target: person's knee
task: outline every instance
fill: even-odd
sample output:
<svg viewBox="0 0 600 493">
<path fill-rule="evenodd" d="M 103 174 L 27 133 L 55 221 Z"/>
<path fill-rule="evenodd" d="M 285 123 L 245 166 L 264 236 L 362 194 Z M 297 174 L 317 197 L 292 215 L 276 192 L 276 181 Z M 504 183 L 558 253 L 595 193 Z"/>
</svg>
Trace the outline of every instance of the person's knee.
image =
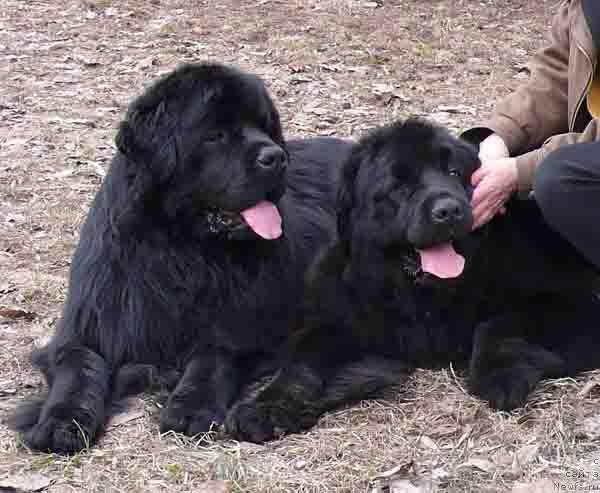
<svg viewBox="0 0 600 493">
<path fill-rule="evenodd" d="M 533 190 L 537 201 L 543 206 L 552 203 L 561 198 L 566 198 L 579 190 L 588 190 L 590 184 L 600 184 L 600 141 L 591 143 L 583 143 L 564 146 L 553 151 L 539 164 L 534 177 Z"/>
<path fill-rule="evenodd" d="M 550 154 L 539 164 L 534 177 L 533 188 L 535 200 L 543 211 L 551 210 L 558 199 L 564 190 L 564 170 L 568 162 L 568 153 L 563 149 L 558 149 Z"/>
<path fill-rule="evenodd" d="M 579 164 L 582 158 L 581 153 L 577 153 L 576 146 L 565 146 L 552 152 L 539 164 L 534 177 L 533 190 L 535 199 L 547 224 L 561 232 L 570 229 L 570 224 L 577 209 L 569 206 L 574 194 L 579 186 L 582 170 Z"/>
</svg>

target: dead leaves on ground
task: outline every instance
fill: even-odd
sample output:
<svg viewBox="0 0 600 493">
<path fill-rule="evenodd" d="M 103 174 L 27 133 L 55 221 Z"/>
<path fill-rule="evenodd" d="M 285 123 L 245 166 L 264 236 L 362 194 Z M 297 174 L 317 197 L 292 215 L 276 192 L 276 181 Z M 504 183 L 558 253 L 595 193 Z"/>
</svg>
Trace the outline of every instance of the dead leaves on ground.
<svg viewBox="0 0 600 493">
<path fill-rule="evenodd" d="M 52 480 L 46 476 L 36 473 L 27 473 L 29 474 L 16 475 L 8 477 L 9 478 L 0 479 L 0 492 L 5 493 L 23 493 L 40 491 L 46 489 L 51 484 Z"/>
<path fill-rule="evenodd" d="M 18 308 L 0 307 L 0 317 L 11 320 L 23 319 L 27 321 L 31 321 L 38 317 L 36 313 Z"/>
<path fill-rule="evenodd" d="M 432 466 L 425 464 L 420 464 L 415 461 L 400 464 L 390 469 L 375 475 L 370 479 L 374 487 L 371 493 L 424 493 L 434 491 L 440 486 L 450 484 L 451 480 L 459 477 L 465 473 L 477 475 L 483 474 L 494 478 L 498 474 L 505 479 L 519 479 L 531 465 L 537 462 L 540 449 L 539 444 L 533 443 L 523 446 L 511 452 L 499 450 L 494 454 L 474 453 L 460 464 L 440 464 Z M 432 439 L 426 436 L 421 436 L 418 441 L 419 446 L 424 449 L 437 450 L 438 446 Z M 532 492 L 538 492 L 535 488 Z"/>
<path fill-rule="evenodd" d="M 139 419 L 145 415 L 145 404 L 143 400 L 139 398 L 132 398 L 127 400 L 126 407 L 124 411 L 113 416 L 111 418 L 105 430 L 108 432 L 118 427 Z"/>
</svg>

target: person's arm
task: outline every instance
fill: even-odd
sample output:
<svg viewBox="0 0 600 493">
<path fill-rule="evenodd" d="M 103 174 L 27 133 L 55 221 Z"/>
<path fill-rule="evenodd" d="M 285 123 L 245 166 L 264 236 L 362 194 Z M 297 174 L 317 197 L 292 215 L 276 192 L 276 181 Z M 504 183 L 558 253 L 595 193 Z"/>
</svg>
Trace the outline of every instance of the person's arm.
<svg viewBox="0 0 600 493">
<path fill-rule="evenodd" d="M 516 192 L 523 197 L 529 196 L 537 167 L 550 152 L 563 146 L 588 142 L 600 141 L 600 119 L 594 119 L 587 126 L 583 132 L 559 134 L 550 138 L 538 149 L 514 158 L 508 158 L 503 156 L 487 159 L 482 158 L 482 163 L 479 169 L 472 175 L 472 183 L 475 188 L 471 202 L 474 219 L 474 227 L 476 228 L 484 224 L 502 210 L 507 200 Z"/>
<path fill-rule="evenodd" d="M 500 136 L 508 148 L 511 155 L 517 155 L 527 150 L 537 148 L 550 136 L 568 131 L 568 68 L 570 37 L 569 30 L 569 1 L 563 1 L 553 19 L 548 44 L 534 55 L 530 64 L 531 74 L 528 81 L 498 103 L 489 119 L 478 126 L 464 132 L 461 136 L 467 140 L 475 139 L 481 141 L 490 134 L 494 133 Z"/>
<path fill-rule="evenodd" d="M 588 142 L 600 141 L 600 119 L 593 119 L 586 127 L 584 131 L 580 133 L 567 133 L 556 135 L 548 139 L 540 148 L 516 157 L 516 163 L 518 174 L 518 191 L 521 196 L 529 194 L 531 190 L 536 168 L 547 155 L 554 150 L 565 145 Z"/>
</svg>

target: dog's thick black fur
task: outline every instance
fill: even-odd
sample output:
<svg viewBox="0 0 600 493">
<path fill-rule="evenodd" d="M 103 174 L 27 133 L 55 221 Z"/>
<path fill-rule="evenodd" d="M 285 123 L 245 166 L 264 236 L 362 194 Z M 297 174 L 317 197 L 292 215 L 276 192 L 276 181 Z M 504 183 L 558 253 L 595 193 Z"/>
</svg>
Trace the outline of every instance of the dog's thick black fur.
<svg viewBox="0 0 600 493">
<path fill-rule="evenodd" d="M 155 379 L 155 370 L 160 367 L 180 369 L 182 374 L 162 411 L 160 428 L 194 435 L 208 430 L 213 422 L 220 423 L 243 385 L 257 376 L 300 320 L 304 270 L 321 245 L 331 241 L 336 231 L 334 170 L 344 159 L 351 145 L 336 139 L 319 138 L 284 142 L 278 112 L 259 78 L 219 64 L 187 64 L 164 76 L 132 102 L 116 136 L 118 152 L 85 220 L 71 266 L 69 290 L 61 321 L 50 343 L 33 355 L 34 364 L 44 373 L 49 389 L 47 395 L 18 409 L 10 422 L 32 449 L 69 453 L 90 445 L 103 430 L 112 401 L 136 392 Z M 277 223 L 259 237 L 240 212 L 260 203 L 269 205 L 268 221 L 273 222 L 275 203 L 283 219 L 283 235 L 277 238 Z"/>
<path fill-rule="evenodd" d="M 414 367 L 439 367 L 451 363 L 468 369 L 469 390 L 499 409 L 509 410 L 523 405 L 533 387 L 543 378 L 567 376 L 600 365 L 599 303 L 593 295 L 598 277 L 565 241 L 545 226 L 534 201 L 510 203 L 508 212 L 487 226 L 472 232 L 470 175 L 479 165 L 476 148 L 451 136 L 447 131 L 424 121 L 412 119 L 375 130 L 359 142 L 344 167 L 340 198 L 340 239 L 323 253 L 312 271 L 312 311 L 304 332 L 294 339 L 290 354 L 274 380 L 259 394 L 236 404 L 226 419 L 226 429 L 238 438 L 261 442 L 281 432 L 295 432 L 314 424 L 321 413 L 335 406 L 365 397 L 385 386 L 401 383 Z M 463 272 L 451 279 L 424 272 L 418 251 L 449 243 L 466 259 Z"/>
</svg>

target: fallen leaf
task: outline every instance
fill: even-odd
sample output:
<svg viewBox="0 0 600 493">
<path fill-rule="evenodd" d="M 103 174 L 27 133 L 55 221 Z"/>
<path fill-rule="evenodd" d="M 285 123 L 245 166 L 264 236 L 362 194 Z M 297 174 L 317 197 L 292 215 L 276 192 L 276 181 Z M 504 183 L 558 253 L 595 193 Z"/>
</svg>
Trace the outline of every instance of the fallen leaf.
<svg viewBox="0 0 600 493">
<path fill-rule="evenodd" d="M 62 483 L 60 484 L 55 484 L 51 485 L 48 489 L 43 491 L 49 493 L 75 493 L 81 489 L 79 488 L 68 484 Z"/>
<path fill-rule="evenodd" d="M 490 461 L 486 459 L 480 458 L 471 458 L 466 462 L 458 466 L 459 468 L 468 467 L 475 468 L 485 472 L 490 473 L 490 474 L 494 472 L 496 468 L 495 464 Z"/>
<path fill-rule="evenodd" d="M 528 76 L 531 74 L 531 71 L 529 67 L 525 65 L 522 66 L 517 64 L 516 69 L 519 74 L 524 74 Z"/>
<path fill-rule="evenodd" d="M 302 73 L 309 72 L 310 70 L 310 66 L 308 65 L 295 65 L 289 64 L 289 68 L 292 74 Z"/>
<path fill-rule="evenodd" d="M 310 109 L 310 112 L 318 116 L 324 116 L 328 114 L 329 112 L 329 110 L 325 108 L 320 108 L 316 107 Z"/>
<path fill-rule="evenodd" d="M 19 475 L 0 480 L 0 491 L 15 492 L 36 492 L 48 487 L 51 483 L 51 479 L 47 478 L 47 477 L 37 473 L 33 473 L 29 474 Z"/>
<path fill-rule="evenodd" d="M 66 169 L 61 171 L 60 171 L 53 174 L 52 177 L 54 178 L 58 178 L 60 179 L 65 178 L 74 174 L 74 170 L 72 169 Z"/>
<path fill-rule="evenodd" d="M 372 480 L 389 478 L 401 472 L 405 474 L 411 469 L 413 465 L 413 460 L 399 465 L 381 473 L 377 474 L 370 479 Z"/>
<path fill-rule="evenodd" d="M 20 214 L 9 214 L 11 213 L 7 214 L 5 218 L 5 222 L 10 224 L 14 224 L 18 222 L 21 222 L 25 220 L 25 216 Z"/>
<path fill-rule="evenodd" d="M 80 125 L 87 126 L 93 128 L 95 128 L 96 124 L 92 120 L 83 118 L 70 118 L 66 119 L 63 119 L 64 122 L 70 123 L 76 125 Z"/>
<path fill-rule="evenodd" d="M 15 139 L 10 139 L 5 141 L 3 144 L 4 147 L 20 147 L 27 143 L 29 139 L 21 138 L 13 138 Z"/>
<path fill-rule="evenodd" d="M 94 161 L 89 163 L 92 169 L 90 170 L 91 174 L 95 174 L 97 176 L 101 178 L 105 178 L 106 176 L 106 170 L 98 163 Z"/>
<path fill-rule="evenodd" d="M 441 105 L 436 109 L 441 112 L 460 114 L 466 114 L 475 115 L 475 109 L 471 107 L 464 105 Z"/>
<path fill-rule="evenodd" d="M 51 335 L 44 335 L 46 336 L 41 336 L 33 341 L 34 347 L 39 348 L 45 347 L 49 344 L 52 337 Z"/>
<path fill-rule="evenodd" d="M 410 102 L 411 99 L 399 91 L 398 89 L 391 85 L 382 83 L 376 83 L 372 85 L 373 92 L 376 96 L 377 99 L 382 101 L 386 105 L 390 104 L 393 99 L 397 99 L 403 102 Z"/>
<path fill-rule="evenodd" d="M 312 82 L 314 80 L 309 78 L 300 76 L 295 76 L 291 78 L 289 82 L 291 85 L 295 85 Z"/>
<path fill-rule="evenodd" d="M 194 491 L 197 493 L 231 493 L 231 483 L 228 481 L 216 480 L 212 480 L 206 482 L 199 485 L 199 488 L 195 488 Z"/>
<path fill-rule="evenodd" d="M 302 469 L 307 466 L 307 461 L 302 459 L 298 460 L 294 463 L 294 468 L 298 470 Z"/>
<path fill-rule="evenodd" d="M 419 480 L 415 481 L 407 480 L 399 480 L 391 482 L 389 486 L 390 493 L 428 493 L 432 491 L 431 484 L 427 482 Z"/>
<path fill-rule="evenodd" d="M 527 445 L 520 448 L 515 454 L 514 458 L 521 466 L 525 466 L 529 464 L 534 461 L 537 455 L 539 449 L 539 445 L 535 444 L 530 444 L 532 445 Z"/>
<path fill-rule="evenodd" d="M 153 66 L 155 66 L 159 64 L 159 60 L 152 56 L 141 60 L 137 63 L 136 68 L 138 69 L 149 68 Z"/>
<path fill-rule="evenodd" d="M 372 83 L 373 91 L 376 93 L 381 93 L 392 92 L 394 91 L 394 87 L 392 85 L 384 83 L 374 83 L 373 85 Z"/>
<path fill-rule="evenodd" d="M 82 58 L 81 61 L 85 66 L 90 67 L 96 67 L 102 65 L 100 64 L 102 63 L 95 59 Z"/>
<path fill-rule="evenodd" d="M 8 283 L 1 285 L 0 286 L 0 294 L 7 294 L 16 291 L 17 288 L 15 286 Z"/>
<path fill-rule="evenodd" d="M 438 426 L 432 430 L 432 434 L 437 438 L 451 435 L 455 435 L 459 430 L 455 424 L 445 424 Z"/>
<path fill-rule="evenodd" d="M 106 429 L 108 431 L 132 421 L 142 418 L 145 414 L 145 404 L 143 400 L 139 398 L 128 399 L 126 406 L 127 406 L 125 411 L 112 417 L 109 422 Z"/>
<path fill-rule="evenodd" d="M 531 413 L 524 413 L 524 414 L 520 416 L 517 420 L 517 423 L 520 425 L 525 423 L 529 421 L 535 420 L 535 416 Z"/>
<path fill-rule="evenodd" d="M 579 427 L 579 435 L 586 437 L 593 440 L 600 438 L 600 416 L 594 415 L 584 419 L 581 423 Z"/>
<path fill-rule="evenodd" d="M 427 436 L 424 435 L 420 437 L 419 442 L 423 447 L 433 450 L 438 450 L 438 447 L 434 440 Z"/>
<path fill-rule="evenodd" d="M 511 493 L 547 493 L 553 491 L 557 491 L 555 488 L 555 482 L 548 479 L 544 479 L 539 481 L 531 483 L 523 483 L 515 485 L 511 491 Z"/>
<path fill-rule="evenodd" d="M 581 398 L 586 396 L 596 387 L 600 385 L 600 381 L 593 379 L 585 384 L 583 388 L 577 393 L 577 397 Z"/>
<path fill-rule="evenodd" d="M 340 67 L 336 65 L 322 64 L 320 64 L 319 67 L 320 68 L 325 71 L 332 72 L 340 72 Z"/>
<path fill-rule="evenodd" d="M 513 454 L 511 466 L 511 470 L 512 476 L 516 478 L 520 477 L 526 467 L 536 459 L 539 446 L 537 445 L 526 445 Z"/>
<path fill-rule="evenodd" d="M 465 432 L 463 433 L 459 439 L 455 448 L 456 448 L 460 447 L 463 442 L 470 436 L 473 430 L 473 426 L 468 424 L 465 428 Z"/>
<path fill-rule="evenodd" d="M 239 442 L 238 446 L 241 451 L 248 453 L 264 453 L 265 449 L 265 445 L 258 444 L 250 442 Z"/>
<path fill-rule="evenodd" d="M 30 321 L 34 319 L 37 315 L 35 313 L 20 309 L 13 309 L 4 307 L 0 307 L 0 317 L 12 319 L 24 319 Z"/>
<path fill-rule="evenodd" d="M 449 477 L 451 475 L 450 474 L 446 469 L 442 468 L 437 468 L 432 470 L 431 476 L 433 480 L 443 480 Z"/>
<path fill-rule="evenodd" d="M 359 116 L 361 117 L 365 115 L 369 115 L 370 113 L 369 111 L 362 109 L 347 109 L 345 112 L 346 115 L 351 116 Z"/>
</svg>

